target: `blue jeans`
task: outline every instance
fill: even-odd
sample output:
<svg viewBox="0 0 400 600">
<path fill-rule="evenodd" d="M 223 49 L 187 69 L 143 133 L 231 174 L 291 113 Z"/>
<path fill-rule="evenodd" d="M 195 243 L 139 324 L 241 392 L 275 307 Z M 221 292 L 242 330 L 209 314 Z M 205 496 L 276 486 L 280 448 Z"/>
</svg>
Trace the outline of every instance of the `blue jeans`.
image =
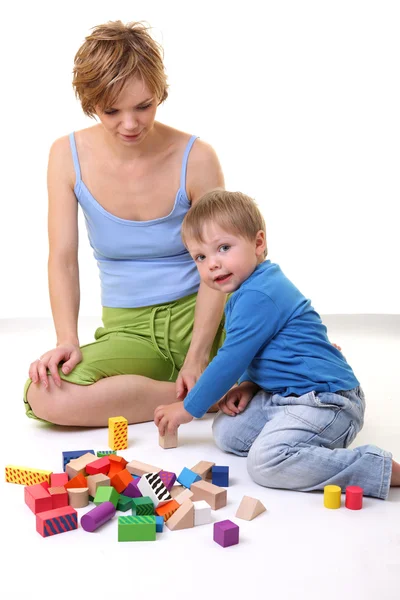
<svg viewBox="0 0 400 600">
<path fill-rule="evenodd" d="M 310 392 L 299 397 L 295 396 L 285 397 L 260 390 L 242 413 L 233 417 L 220 412 L 216 415 L 213 425 L 213 432 L 217 446 L 225 451 L 247 457 L 248 472 L 254 481 L 263 486 L 301 491 L 323 490 L 324 486 L 331 484 L 339 485 L 344 493 L 346 486 L 355 485 L 362 487 L 366 496 L 386 499 L 389 492 L 392 466 L 391 453 L 371 445 L 361 446 L 352 450 L 347 449 L 363 426 L 365 401 L 362 389 L 358 387 L 352 390 L 333 393 L 320 393 Z"/>
</svg>

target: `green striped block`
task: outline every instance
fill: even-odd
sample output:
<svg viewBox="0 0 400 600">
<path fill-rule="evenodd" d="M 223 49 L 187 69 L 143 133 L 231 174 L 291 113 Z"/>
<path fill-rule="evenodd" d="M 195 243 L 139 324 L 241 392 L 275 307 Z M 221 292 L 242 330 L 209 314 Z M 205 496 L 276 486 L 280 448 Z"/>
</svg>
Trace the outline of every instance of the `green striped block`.
<svg viewBox="0 0 400 600">
<path fill-rule="evenodd" d="M 150 497 L 144 496 L 145 497 L 133 498 L 132 514 L 137 516 L 144 515 L 154 515 L 154 505 Z"/>
<path fill-rule="evenodd" d="M 119 498 L 119 494 L 114 487 L 110 486 L 97 486 L 96 494 L 93 501 L 95 505 L 101 504 L 107 501 L 112 502 L 116 508 L 118 503 Z"/>
<path fill-rule="evenodd" d="M 118 541 L 156 541 L 156 520 L 155 516 L 145 515 L 143 516 L 124 516 L 118 517 Z"/>
<path fill-rule="evenodd" d="M 103 457 L 107 456 L 111 454 L 117 455 L 117 451 L 107 450 L 105 451 L 97 451 L 97 457 Z"/>
<path fill-rule="evenodd" d="M 129 497 L 122 495 L 120 495 L 118 500 L 117 509 L 117 510 L 125 512 L 131 508 L 132 508 L 133 503 L 132 501 L 133 499 Z"/>
</svg>

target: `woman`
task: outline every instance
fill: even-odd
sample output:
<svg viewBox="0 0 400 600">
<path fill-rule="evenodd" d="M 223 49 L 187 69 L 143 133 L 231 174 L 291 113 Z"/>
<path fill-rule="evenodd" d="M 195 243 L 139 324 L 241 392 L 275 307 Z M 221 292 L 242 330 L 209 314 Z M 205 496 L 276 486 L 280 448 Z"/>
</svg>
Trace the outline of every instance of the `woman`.
<svg viewBox="0 0 400 600">
<path fill-rule="evenodd" d="M 195 137 L 167 126 L 155 120 L 157 108 L 167 97 L 167 85 L 161 49 L 142 24 L 116 21 L 95 27 L 75 55 L 73 86 L 86 115 L 98 118 L 100 123 L 56 140 L 50 150 L 48 170 L 49 218 L 49 290 L 58 345 L 31 363 L 24 396 L 28 416 L 61 425 L 80 426 L 106 426 L 110 416 L 123 415 L 132 423 L 152 420 L 155 407 L 185 397 L 221 344 L 223 334 L 221 320 L 226 296 L 199 283 L 196 267 L 180 239 L 180 227 L 187 210 L 207 191 L 225 184 L 217 156 L 211 147 Z M 104 326 L 95 331 L 95 342 L 80 348 L 77 327 L 79 305 L 78 232 L 77 217 L 78 203 L 83 210 L 89 238 L 100 272 Z"/>
</svg>

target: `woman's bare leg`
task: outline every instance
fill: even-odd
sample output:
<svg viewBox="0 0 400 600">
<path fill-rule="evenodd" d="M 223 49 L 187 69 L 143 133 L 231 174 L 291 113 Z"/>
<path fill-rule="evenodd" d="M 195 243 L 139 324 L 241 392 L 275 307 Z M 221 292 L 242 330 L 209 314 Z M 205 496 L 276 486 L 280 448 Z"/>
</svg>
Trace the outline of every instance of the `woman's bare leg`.
<svg viewBox="0 0 400 600">
<path fill-rule="evenodd" d="M 161 404 L 168 404 L 176 401 L 176 388 L 175 383 L 158 381 L 137 375 L 120 375 L 104 378 L 93 384 L 84 386 L 62 381 L 60 388 L 55 385 L 51 377 L 49 377 L 49 386 L 47 390 L 40 384 L 31 384 L 28 391 L 27 399 L 35 415 L 57 425 L 95 427 L 108 425 L 108 418 L 112 416 L 124 416 L 130 424 L 144 422 L 153 420 L 155 408 Z"/>
</svg>

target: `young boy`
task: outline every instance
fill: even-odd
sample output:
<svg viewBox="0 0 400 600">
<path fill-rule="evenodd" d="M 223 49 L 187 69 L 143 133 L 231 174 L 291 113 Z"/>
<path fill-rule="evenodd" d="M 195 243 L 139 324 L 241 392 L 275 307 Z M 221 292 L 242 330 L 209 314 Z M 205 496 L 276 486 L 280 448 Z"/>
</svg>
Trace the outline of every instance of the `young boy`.
<svg viewBox="0 0 400 600">
<path fill-rule="evenodd" d="M 213 431 L 217 445 L 225 451 L 248 457 L 248 472 L 255 481 L 264 486 L 302 491 L 321 490 L 328 484 L 336 484 L 344 488 L 350 485 L 362 486 L 365 495 L 386 499 L 391 485 L 400 486 L 400 466 L 387 451 L 368 445 L 350 450 L 346 449 L 362 427 L 365 407 L 364 395 L 357 379 L 341 352 L 330 343 L 325 326 L 311 304 L 285 276 L 277 265 L 266 259 L 267 250 L 264 220 L 254 201 L 243 194 L 216 190 L 203 196 L 187 214 L 182 225 L 182 238 L 197 266 L 201 279 L 210 287 L 230 295 L 226 305 L 226 339 L 218 353 L 182 402 L 158 407 L 155 412 L 155 422 L 161 435 L 202 416 L 218 400 L 221 412 L 214 418 Z"/>
</svg>

